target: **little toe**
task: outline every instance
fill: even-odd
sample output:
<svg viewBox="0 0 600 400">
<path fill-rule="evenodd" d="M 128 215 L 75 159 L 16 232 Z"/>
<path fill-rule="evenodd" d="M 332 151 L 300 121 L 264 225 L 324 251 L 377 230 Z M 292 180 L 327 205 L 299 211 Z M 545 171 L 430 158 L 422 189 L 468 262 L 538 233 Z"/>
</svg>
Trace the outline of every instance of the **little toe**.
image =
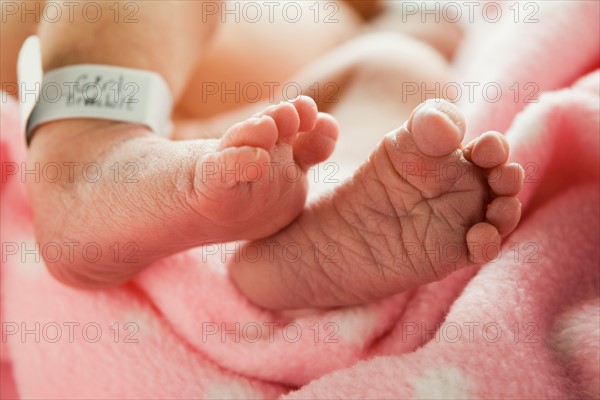
<svg viewBox="0 0 600 400">
<path fill-rule="evenodd" d="M 326 160 L 333 152 L 338 137 L 339 129 L 337 121 L 331 115 L 324 113 L 319 113 L 314 128 L 306 132 L 300 133 L 294 145 L 294 157 L 297 164 L 304 170 L 305 170 L 318 163 Z"/>
<path fill-rule="evenodd" d="M 465 158 L 482 168 L 489 169 L 506 163 L 509 155 L 509 144 L 501 133 L 491 131 L 483 134 L 468 144 L 463 152 Z"/>
<path fill-rule="evenodd" d="M 258 180 L 262 176 L 264 167 L 270 162 L 270 156 L 268 152 L 261 148 L 246 146 L 240 147 L 232 147 L 216 152 L 209 153 L 200 158 L 196 167 L 195 180 L 195 186 L 198 190 L 202 190 L 216 187 L 229 188 L 234 186 L 239 183 L 252 182 Z"/>
<path fill-rule="evenodd" d="M 221 139 L 217 150 L 221 150 L 233 147 L 249 146 L 258 147 L 267 150 L 272 149 L 276 142 L 278 137 L 278 128 L 273 118 L 266 116 L 255 116 L 234 125 L 228 129 Z"/>
<path fill-rule="evenodd" d="M 501 240 L 498 230 L 492 225 L 488 223 L 482 222 L 471 227 L 467 233 L 466 238 L 470 261 L 477 264 L 484 264 L 495 259 L 499 253 Z"/>
<path fill-rule="evenodd" d="M 515 197 L 508 197 L 505 196 L 494 199 L 488 207 L 486 214 L 486 219 L 495 226 L 501 236 L 506 236 L 514 230 L 520 220 L 521 214 L 521 202 Z"/>
<path fill-rule="evenodd" d="M 260 114 L 271 117 L 275 122 L 278 132 L 278 140 L 288 143 L 290 143 L 295 139 L 300 127 L 300 116 L 295 106 L 289 102 L 282 102 L 267 108 Z"/>
<path fill-rule="evenodd" d="M 296 99 L 290 102 L 296 109 L 300 118 L 300 122 L 299 131 L 304 132 L 311 130 L 315 127 L 318 117 L 318 108 L 316 102 L 311 98 L 307 96 L 301 96 Z"/>
<path fill-rule="evenodd" d="M 407 129 L 413 134 L 414 140 L 420 151 L 429 156 L 438 157 L 444 156 L 450 154 L 458 148 L 464 136 L 466 126 L 462 112 L 454 105 L 444 100 L 431 100 L 423 103 L 414 110 L 406 125 Z"/>
<path fill-rule="evenodd" d="M 523 167 L 517 163 L 510 163 L 505 165 L 501 165 L 489 171 L 488 178 L 488 183 L 492 191 L 498 196 L 514 196 L 519 193 L 523 186 L 525 173 Z"/>
</svg>

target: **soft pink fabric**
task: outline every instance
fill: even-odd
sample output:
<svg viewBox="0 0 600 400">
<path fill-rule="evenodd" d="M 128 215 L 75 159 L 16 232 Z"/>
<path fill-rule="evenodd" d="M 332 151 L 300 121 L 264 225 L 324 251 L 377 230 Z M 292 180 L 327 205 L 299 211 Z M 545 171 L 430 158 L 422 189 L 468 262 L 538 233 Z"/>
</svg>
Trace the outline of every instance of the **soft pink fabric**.
<svg viewBox="0 0 600 400">
<path fill-rule="evenodd" d="M 542 93 L 537 103 L 485 102 L 464 103 L 473 136 L 483 129 L 508 129 L 507 136 L 513 149 L 512 159 L 526 165 L 526 184 L 520 197 L 524 204 L 523 222 L 504 244 L 499 259 L 479 269 L 465 269 L 445 279 L 374 304 L 325 312 L 270 313 L 252 306 L 235 290 L 217 256 L 206 257 L 201 248 L 162 260 L 126 286 L 106 292 L 86 292 L 69 289 L 53 281 L 42 264 L 29 255 L 25 258 L 3 254 L 0 292 L 3 328 L 2 359 L 9 349 L 15 383 L 22 398 L 234 398 L 442 398 L 574 398 L 599 396 L 599 249 L 600 71 L 592 72 L 571 87 L 562 89 L 598 66 L 598 33 L 598 2 L 570 2 L 561 8 L 541 7 L 538 26 L 517 25 L 502 38 L 495 36 L 502 26 L 484 26 L 472 34 L 458 64 L 470 81 L 537 82 Z M 31 249 L 35 241 L 19 176 L 2 177 L 2 243 L 13 242 Z M 2 104 L 2 161 L 22 162 L 23 144 L 17 128 L 15 103 Z M 34 331 L 37 321 L 41 336 L 38 344 L 33 333 L 5 335 L 16 326 Z M 124 339 L 137 325 L 136 344 Z M 98 341 L 92 344 L 97 326 L 103 331 Z M 69 323 L 75 323 L 73 341 L 69 337 Z M 54 343 L 56 332 L 57 323 L 63 335 Z M 115 338 L 115 322 L 119 323 L 119 338 Z M 257 326 L 263 335 L 255 342 Z M 225 328 L 246 336 L 237 338 Z M 87 337 L 81 333 L 87 323 Z"/>
</svg>

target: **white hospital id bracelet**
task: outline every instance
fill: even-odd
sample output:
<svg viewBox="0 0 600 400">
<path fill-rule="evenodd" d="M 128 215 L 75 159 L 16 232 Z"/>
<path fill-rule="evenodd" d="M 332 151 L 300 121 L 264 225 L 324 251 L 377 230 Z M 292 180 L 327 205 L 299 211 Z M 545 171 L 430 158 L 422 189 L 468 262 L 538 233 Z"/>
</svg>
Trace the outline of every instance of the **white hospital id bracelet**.
<svg viewBox="0 0 600 400">
<path fill-rule="evenodd" d="M 75 118 L 96 118 L 145 125 L 156 134 L 167 137 L 170 132 L 170 119 L 173 103 L 170 90 L 165 81 L 160 75 L 154 72 L 114 66 L 90 64 L 80 64 L 60 68 L 47 72 L 42 80 L 33 110 L 27 121 L 26 130 L 27 144 L 31 141 L 33 132 L 38 126 L 47 122 Z"/>
</svg>

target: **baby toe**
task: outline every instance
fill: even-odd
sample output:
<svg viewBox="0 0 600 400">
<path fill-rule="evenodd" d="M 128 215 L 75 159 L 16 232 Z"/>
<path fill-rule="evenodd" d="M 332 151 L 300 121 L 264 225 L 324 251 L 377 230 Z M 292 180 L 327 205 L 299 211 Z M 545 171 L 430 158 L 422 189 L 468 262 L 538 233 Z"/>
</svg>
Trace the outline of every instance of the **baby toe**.
<svg viewBox="0 0 600 400">
<path fill-rule="evenodd" d="M 276 142 L 278 137 L 278 128 L 274 119 L 269 116 L 265 115 L 252 117 L 246 120 L 234 125 L 228 129 L 221 139 L 217 150 L 221 150 L 233 147 L 249 146 L 261 148 L 267 150 L 272 149 Z"/>
<path fill-rule="evenodd" d="M 467 145 L 463 153 L 467 159 L 482 168 L 489 169 L 504 164 L 508 160 L 509 152 L 509 146 L 504 136 L 497 132 L 486 132 Z"/>
<path fill-rule="evenodd" d="M 304 132 L 311 130 L 315 127 L 318 117 L 318 109 L 317 105 L 313 99 L 307 96 L 300 96 L 300 97 L 290 102 L 296 109 L 300 118 L 300 122 L 299 131 Z"/>
<path fill-rule="evenodd" d="M 318 163 L 326 160 L 333 152 L 338 136 L 339 129 L 337 121 L 331 115 L 323 113 L 319 113 L 316 123 L 313 129 L 299 134 L 298 138 L 294 145 L 294 155 L 296 163 L 305 170 Z"/>
<path fill-rule="evenodd" d="M 523 167 L 517 163 L 510 163 L 505 165 L 501 165 L 489 171 L 488 178 L 488 183 L 492 191 L 498 196 L 514 196 L 518 194 L 522 188 L 525 174 Z"/>
<path fill-rule="evenodd" d="M 447 155 L 456 150 L 460 144 L 464 136 L 466 125 L 461 111 L 455 105 L 443 100 L 428 101 L 423 103 L 414 110 L 407 124 L 407 129 L 412 132 L 415 143 L 421 152 L 428 156 L 439 157 Z"/>
<path fill-rule="evenodd" d="M 261 115 L 270 116 L 275 122 L 278 132 L 278 140 L 289 143 L 295 139 L 300 127 L 300 116 L 295 106 L 289 102 L 282 102 L 282 103 L 268 107 L 263 111 Z"/>
<path fill-rule="evenodd" d="M 501 236 L 505 236 L 512 232 L 519 222 L 521 215 L 521 202 L 515 197 L 507 197 L 506 196 L 495 198 L 488 207 L 486 214 L 486 219 L 495 226 Z"/>
<path fill-rule="evenodd" d="M 471 227 L 467 233 L 466 238 L 470 261 L 477 264 L 484 264 L 493 260 L 498 256 L 500 249 L 500 245 L 501 239 L 498 230 L 492 225 L 488 223 L 482 222 Z"/>
</svg>

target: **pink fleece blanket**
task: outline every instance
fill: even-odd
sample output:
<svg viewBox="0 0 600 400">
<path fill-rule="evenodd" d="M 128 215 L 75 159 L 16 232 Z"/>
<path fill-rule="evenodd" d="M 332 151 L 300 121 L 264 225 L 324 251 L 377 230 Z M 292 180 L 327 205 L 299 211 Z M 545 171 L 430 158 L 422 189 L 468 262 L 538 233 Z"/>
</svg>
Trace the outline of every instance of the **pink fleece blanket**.
<svg viewBox="0 0 600 400">
<path fill-rule="evenodd" d="M 520 196 L 524 207 L 523 221 L 504 244 L 498 259 L 480 268 L 463 270 L 440 282 L 421 287 L 374 304 L 329 311 L 270 312 L 254 307 L 233 287 L 219 258 L 199 249 L 161 260 L 127 286 L 104 292 L 75 291 L 54 282 L 36 256 L 30 216 L 21 180 L 5 166 L 21 163 L 24 157 L 23 139 L 17 128 L 17 104 L 2 102 L 2 210 L 2 257 L 1 282 L 3 394 L 8 399 L 11 375 L 21 398 L 378 398 L 600 398 L 599 196 L 600 97 L 598 2 L 576 1 L 558 7 L 542 5 L 533 24 L 486 24 L 470 34 L 457 62 L 458 82 L 498 83 L 504 93 L 495 103 L 488 98 L 460 98 L 470 123 L 469 136 L 491 129 L 505 131 L 513 150 L 512 159 L 526 166 L 526 184 Z M 525 92 L 515 98 L 511 88 L 516 82 Z M 534 83 L 535 97 L 525 96 L 533 92 L 523 85 Z"/>
</svg>

